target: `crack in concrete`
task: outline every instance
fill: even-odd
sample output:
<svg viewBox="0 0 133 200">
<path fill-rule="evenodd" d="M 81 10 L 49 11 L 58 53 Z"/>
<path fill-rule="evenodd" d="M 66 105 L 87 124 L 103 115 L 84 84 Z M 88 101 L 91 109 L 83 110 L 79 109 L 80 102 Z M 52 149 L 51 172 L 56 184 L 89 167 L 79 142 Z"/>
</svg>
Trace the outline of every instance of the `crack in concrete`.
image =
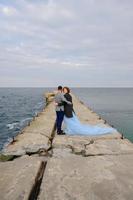
<svg viewBox="0 0 133 200">
<path fill-rule="evenodd" d="M 121 152 L 117 153 L 95 153 L 97 154 L 90 153 L 86 153 L 86 149 L 81 149 L 80 151 L 76 151 L 76 149 L 71 145 L 70 144 L 68 148 L 69 148 L 73 151 L 71 153 L 75 154 L 76 155 L 80 155 L 84 157 L 100 156 L 104 156 L 108 155 L 106 156 L 112 155 L 110 156 L 114 155 L 112 156 L 125 155 L 132 155 L 133 153 L 133 152 L 127 152 L 119 153 Z"/>
<path fill-rule="evenodd" d="M 35 181 L 32 187 L 30 194 L 28 198 L 28 200 L 37 200 L 38 196 L 40 192 L 40 188 L 42 181 L 44 173 L 47 163 L 47 162 L 42 161 L 41 165 L 36 176 Z"/>
<path fill-rule="evenodd" d="M 106 153 L 92 154 L 88 154 L 84 155 L 84 157 L 95 156 L 105 156 L 108 155 L 106 156 L 112 155 L 110 156 L 114 155 L 112 156 L 125 155 L 132 155 L 133 153 L 131 152 L 127 152 L 123 153 Z"/>
</svg>

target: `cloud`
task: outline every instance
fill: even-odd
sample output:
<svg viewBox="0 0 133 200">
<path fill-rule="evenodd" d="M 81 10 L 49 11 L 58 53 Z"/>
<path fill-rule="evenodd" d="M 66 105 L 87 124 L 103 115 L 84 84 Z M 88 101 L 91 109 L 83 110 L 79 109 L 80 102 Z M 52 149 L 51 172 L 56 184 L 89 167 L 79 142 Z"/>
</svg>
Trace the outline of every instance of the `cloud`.
<svg viewBox="0 0 133 200">
<path fill-rule="evenodd" d="M 0 11 L 6 16 L 12 16 L 17 14 L 17 12 L 15 8 L 7 6 L 1 6 L 0 4 Z"/>
<path fill-rule="evenodd" d="M 133 55 L 133 20 L 132 22 L 133 15 L 132 11 L 133 7 L 133 2 L 130 0 L 125 1 L 117 0 L 89 0 L 85 1 L 75 0 L 40 0 L 36 1 L 20 0 L 21 1 L 14 0 L 6 1 L 0 0 L 0 28 L 0 76 L 1 81 L 5 76 L 5 80 L 0 82 L 1 86 L 15 85 L 24 86 L 29 86 L 32 81 L 38 85 L 43 86 L 53 86 L 61 81 L 65 84 L 69 84 L 73 86 L 133 86 L 133 80 L 131 77 L 131 73 L 133 76 Z M 42 77 L 42 73 L 46 81 L 37 82 L 38 78 L 34 77 Z M 28 76 L 32 80 L 29 84 L 28 80 Z M 22 79 L 19 84 L 19 77 Z M 2 69 L 6 67 L 6 71 Z M 116 73 L 118 77 L 114 75 Z"/>
</svg>

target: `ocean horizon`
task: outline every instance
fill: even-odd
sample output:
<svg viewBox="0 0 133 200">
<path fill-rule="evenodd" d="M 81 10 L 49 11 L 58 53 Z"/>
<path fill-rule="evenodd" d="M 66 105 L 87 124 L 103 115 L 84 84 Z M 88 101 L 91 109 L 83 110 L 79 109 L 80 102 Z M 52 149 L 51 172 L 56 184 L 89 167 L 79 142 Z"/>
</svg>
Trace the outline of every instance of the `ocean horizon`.
<svg viewBox="0 0 133 200">
<path fill-rule="evenodd" d="M 28 125 L 29 122 L 32 121 L 33 117 L 37 115 L 37 113 L 42 111 L 45 106 L 44 93 L 48 91 L 52 91 L 56 88 L 40 87 L 42 88 L 36 87 L 38 88 L 32 87 L 23 88 L 17 87 L 13 88 L 1 87 L 0 90 L 0 150 L 11 141 L 13 137 L 20 133 L 23 128 Z M 74 94 L 95 112 L 101 116 L 104 119 L 111 125 L 112 125 L 128 139 L 133 142 L 133 126 L 132 122 L 133 116 L 133 108 L 132 104 L 133 100 L 133 88 L 92 88 L 84 87 L 80 88 L 72 87 L 71 89 Z"/>
</svg>

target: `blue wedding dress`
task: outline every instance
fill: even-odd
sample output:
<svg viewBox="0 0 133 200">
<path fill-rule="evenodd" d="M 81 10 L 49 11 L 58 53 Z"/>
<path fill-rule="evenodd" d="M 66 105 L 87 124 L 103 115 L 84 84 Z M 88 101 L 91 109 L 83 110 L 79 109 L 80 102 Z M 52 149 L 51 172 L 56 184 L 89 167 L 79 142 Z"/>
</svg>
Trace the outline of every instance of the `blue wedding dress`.
<svg viewBox="0 0 133 200">
<path fill-rule="evenodd" d="M 71 118 L 66 118 L 68 117 L 64 116 L 64 123 L 65 127 L 64 132 L 65 130 L 66 135 L 88 135 L 88 136 L 108 134 L 116 131 L 116 129 L 109 127 L 102 127 L 100 124 L 96 125 L 82 124 L 74 113 L 73 112 L 73 117 Z"/>
</svg>

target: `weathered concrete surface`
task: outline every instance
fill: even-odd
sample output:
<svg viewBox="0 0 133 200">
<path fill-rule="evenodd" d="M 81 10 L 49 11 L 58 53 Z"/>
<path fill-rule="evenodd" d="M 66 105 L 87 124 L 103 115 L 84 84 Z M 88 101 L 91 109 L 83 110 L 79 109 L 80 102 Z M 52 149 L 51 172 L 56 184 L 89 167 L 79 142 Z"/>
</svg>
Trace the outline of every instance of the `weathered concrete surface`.
<svg viewBox="0 0 133 200">
<path fill-rule="evenodd" d="M 66 141 L 64 137 L 59 137 L 60 136 L 56 137 L 54 142 L 53 145 L 53 152 L 55 152 L 57 152 L 58 150 L 58 156 L 60 152 L 60 156 L 62 157 L 63 151 L 66 149 L 71 149 L 71 152 L 70 150 L 66 150 L 68 151 L 75 154 L 79 154 L 83 156 L 87 156 L 106 155 L 110 155 L 129 154 L 133 154 L 133 143 L 126 139 L 103 139 L 95 140 L 85 137 L 66 137 Z M 56 153 L 55 154 L 55 155 L 54 154 L 52 155 L 56 157 Z M 59 149 L 63 149 L 60 151 L 59 150 Z"/>
<path fill-rule="evenodd" d="M 0 162 L 0 200 L 28 200 L 30 194 L 33 186 L 34 186 L 35 182 L 37 179 L 37 175 L 40 169 L 42 164 L 42 160 L 39 158 L 33 158 L 28 156 L 24 156 L 21 158 L 19 158 L 13 161 L 4 162 Z"/>
<path fill-rule="evenodd" d="M 12 144 L 9 144 L 3 151 L 4 154 L 9 155 L 23 155 L 27 152 L 33 153 L 37 151 L 41 148 L 45 149 L 46 151 L 50 146 L 49 139 L 51 136 L 52 131 L 55 123 L 55 108 L 53 102 L 51 102 L 39 115 L 39 116 L 34 119 L 30 124 L 30 126 L 25 127 L 22 134 L 20 134 L 14 139 L 17 141 Z"/>
<path fill-rule="evenodd" d="M 120 135 L 116 133 L 117 134 L 113 133 L 115 134 L 112 133 L 112 134 L 103 135 L 99 136 L 81 136 L 73 135 L 75 136 L 61 135 L 62 136 L 56 135 L 53 141 L 53 147 L 66 146 L 66 147 L 70 145 L 79 144 L 84 144 L 82 145 L 89 143 L 90 141 L 105 140 L 117 139 L 121 139 Z"/>
<path fill-rule="evenodd" d="M 48 162 L 41 186 L 41 191 L 38 200 L 96 200 L 133 200 L 133 173 L 132 169 L 133 159 L 133 144 L 126 139 L 122 139 L 122 135 L 118 132 L 97 136 L 70 136 L 66 135 L 64 136 L 55 135 L 52 146 L 53 155 Z M 77 115 L 82 123 L 96 125 L 94 124 L 99 124 L 102 126 L 109 126 L 106 121 L 102 119 L 95 113 L 90 109 L 89 109 L 74 96 L 73 97 L 74 108 Z"/>
<path fill-rule="evenodd" d="M 41 200 L 117 200 L 133 200 L 133 172 L 132 168 L 133 162 L 133 155 L 105 156 L 84 157 L 73 155 L 71 157 L 67 157 L 59 159 L 57 158 L 51 158 L 47 165 L 43 180 L 41 187 L 41 192 L 38 199 Z"/>
</svg>

